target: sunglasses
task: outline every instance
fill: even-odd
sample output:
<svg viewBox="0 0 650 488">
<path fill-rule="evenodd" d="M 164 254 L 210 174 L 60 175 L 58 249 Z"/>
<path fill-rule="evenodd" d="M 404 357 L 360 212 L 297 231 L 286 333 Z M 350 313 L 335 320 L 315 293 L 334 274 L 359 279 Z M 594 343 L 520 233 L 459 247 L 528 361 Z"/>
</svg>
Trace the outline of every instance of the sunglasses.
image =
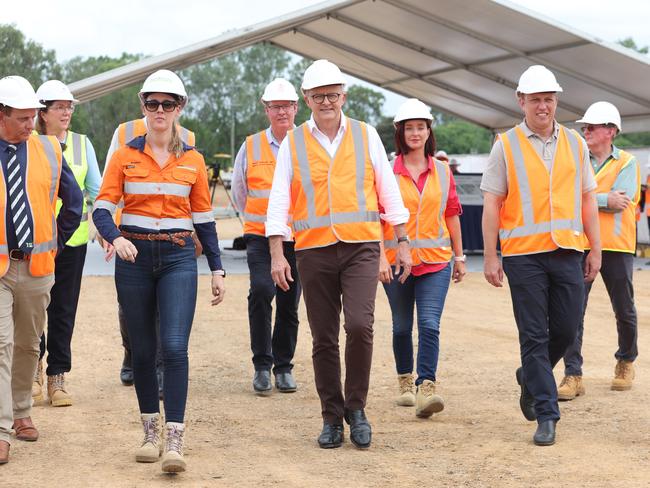
<svg viewBox="0 0 650 488">
<path fill-rule="evenodd" d="M 164 112 L 173 112 L 177 108 L 179 104 L 177 102 L 169 100 L 161 101 L 163 102 L 153 99 L 151 99 L 144 102 L 144 106 L 147 111 L 152 112 L 156 112 L 161 105 Z"/>
<path fill-rule="evenodd" d="M 583 133 L 595 131 L 597 129 L 602 127 L 607 128 L 615 127 L 614 125 L 610 124 L 596 124 L 592 125 L 586 125 L 582 127 L 580 129 Z"/>
</svg>

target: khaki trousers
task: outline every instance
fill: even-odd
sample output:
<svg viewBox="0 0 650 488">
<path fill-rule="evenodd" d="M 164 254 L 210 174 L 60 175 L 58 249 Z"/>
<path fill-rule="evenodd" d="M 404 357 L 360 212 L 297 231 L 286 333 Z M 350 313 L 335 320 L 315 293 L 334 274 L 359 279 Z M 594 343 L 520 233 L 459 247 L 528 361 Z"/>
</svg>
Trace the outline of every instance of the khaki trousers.
<svg viewBox="0 0 650 488">
<path fill-rule="evenodd" d="M 0 439 L 9 442 L 14 419 L 30 417 L 32 404 L 31 390 L 39 356 L 40 337 L 46 323 L 46 310 L 50 300 L 50 291 L 54 283 L 54 275 L 35 277 L 29 274 L 29 261 L 10 261 L 7 272 L 0 280 Z"/>
</svg>

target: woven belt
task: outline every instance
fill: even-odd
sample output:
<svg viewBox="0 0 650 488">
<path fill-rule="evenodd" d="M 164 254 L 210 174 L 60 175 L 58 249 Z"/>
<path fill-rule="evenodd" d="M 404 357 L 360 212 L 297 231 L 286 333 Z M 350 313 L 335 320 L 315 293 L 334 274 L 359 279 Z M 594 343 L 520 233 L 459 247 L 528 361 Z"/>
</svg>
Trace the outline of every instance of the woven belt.
<svg viewBox="0 0 650 488">
<path fill-rule="evenodd" d="M 183 248 L 186 244 L 184 238 L 191 237 L 192 232 L 188 231 L 172 233 L 151 233 L 147 234 L 143 233 L 134 233 L 125 231 L 121 231 L 122 236 L 129 239 L 156 241 L 169 241 Z"/>
<path fill-rule="evenodd" d="M 14 249 L 10 250 L 9 255 L 10 260 L 15 261 L 25 261 L 29 260 L 30 256 L 30 254 L 24 252 L 24 251 L 17 249 Z"/>
</svg>

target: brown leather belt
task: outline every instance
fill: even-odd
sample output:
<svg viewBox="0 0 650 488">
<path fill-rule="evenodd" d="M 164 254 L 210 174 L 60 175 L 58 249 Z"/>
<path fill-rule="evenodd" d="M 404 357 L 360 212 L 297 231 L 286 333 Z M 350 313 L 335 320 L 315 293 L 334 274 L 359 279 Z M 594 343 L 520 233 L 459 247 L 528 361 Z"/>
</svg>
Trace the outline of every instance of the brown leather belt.
<svg viewBox="0 0 650 488">
<path fill-rule="evenodd" d="M 24 252 L 24 251 L 17 249 L 14 249 L 10 250 L 9 255 L 10 260 L 15 261 L 25 261 L 29 260 L 30 256 L 30 254 Z"/>
<path fill-rule="evenodd" d="M 121 235 L 126 238 L 139 240 L 160 241 L 169 241 L 183 248 L 186 244 L 184 238 L 191 237 L 192 232 L 188 231 L 172 233 L 151 233 L 147 234 L 143 233 L 134 233 L 125 231 L 121 231 Z"/>
</svg>

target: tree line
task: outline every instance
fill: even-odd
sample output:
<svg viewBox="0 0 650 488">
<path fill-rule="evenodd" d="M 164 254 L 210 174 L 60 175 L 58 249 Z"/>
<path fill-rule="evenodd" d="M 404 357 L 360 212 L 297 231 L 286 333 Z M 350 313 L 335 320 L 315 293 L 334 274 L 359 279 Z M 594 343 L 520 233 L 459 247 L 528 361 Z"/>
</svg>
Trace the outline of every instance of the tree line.
<svg viewBox="0 0 650 488">
<path fill-rule="evenodd" d="M 196 133 L 198 148 L 209 162 L 213 162 L 215 153 L 231 153 L 231 131 L 234 125 L 235 152 L 246 136 L 268 125 L 259 99 L 266 84 L 277 76 L 285 77 L 297 87 L 301 84 L 303 72 L 311 62 L 267 43 L 261 43 L 184 70 L 178 73 L 185 83 L 189 96 L 189 102 L 181 117 L 181 124 Z M 59 63 L 55 52 L 26 37 L 14 25 L 0 24 L 0 76 L 16 74 L 26 77 L 36 88 L 47 79 L 59 79 L 65 83 L 71 83 L 128 64 L 146 57 L 143 53 L 124 53 L 118 57 L 102 56 L 76 57 Z M 72 120 L 72 130 L 89 135 L 95 147 L 101 168 L 114 130 L 120 122 L 142 117 L 137 97 L 140 84 L 121 89 L 77 107 Z M 489 130 L 445 114 L 435 113 L 437 147 L 451 153 L 484 153 L 490 150 L 493 137 Z M 394 150 L 392 116 L 383 115 L 384 94 L 362 85 L 353 85 L 348 88 L 348 100 L 343 111 L 351 117 L 366 121 L 375 126 L 388 152 Z M 621 147 L 650 145 L 650 132 L 620 135 L 616 142 Z M 296 122 L 301 123 L 309 117 L 309 108 L 300 100 Z M 619 41 L 624 46 L 646 54 L 648 47 L 637 47 L 632 38 Z"/>
</svg>

